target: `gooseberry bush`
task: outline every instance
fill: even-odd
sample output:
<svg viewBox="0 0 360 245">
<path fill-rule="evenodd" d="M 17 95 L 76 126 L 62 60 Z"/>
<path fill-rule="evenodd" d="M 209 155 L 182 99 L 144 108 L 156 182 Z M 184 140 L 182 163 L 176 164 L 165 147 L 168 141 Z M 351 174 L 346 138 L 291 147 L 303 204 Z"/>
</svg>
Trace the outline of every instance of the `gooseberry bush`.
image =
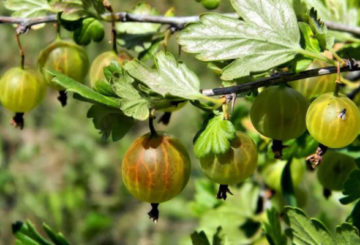
<svg viewBox="0 0 360 245">
<path fill-rule="evenodd" d="M 0 24 L 15 24 L 14 32 L 19 50 L 19 67 L 15 64 L 8 70 L 1 69 L 0 100 L 3 107 L 14 114 L 12 124 L 21 129 L 26 127 L 25 116 L 41 103 L 47 91 L 56 90 L 62 106 L 66 106 L 68 98 L 90 105 L 86 115 L 102 136 L 102 140 L 110 142 L 121 141 L 127 134 L 138 134 L 113 169 L 121 169 L 118 177 L 135 200 L 150 203 L 151 209 L 147 215 L 155 222 L 161 222 L 161 205 L 180 195 L 189 182 L 195 187 L 190 207 L 200 222 L 187 241 L 195 245 L 220 244 L 360 244 L 360 169 L 360 113 L 359 109 L 360 75 L 360 2 L 356 0 L 205 0 L 192 2 L 208 9 L 197 16 L 176 16 L 176 9 L 170 9 L 163 14 L 146 3 L 135 4 L 130 12 L 119 12 L 110 1 L 104 0 L 6 0 L 1 3 L 13 16 L 0 16 Z M 17 244 L 70 244 L 71 238 L 67 239 L 44 223 L 43 228 L 48 237 L 39 234 L 30 221 L 14 221 L 12 228 Z M 179 135 L 167 134 L 167 127 L 180 118 L 175 115 L 191 106 L 203 119 L 197 123 L 198 132 L 185 142 L 180 142 Z M 38 30 L 53 23 L 53 41 L 46 47 L 41 47 L 34 67 L 27 66 L 28 55 L 23 45 L 29 37 L 24 34 Z M 217 84 L 213 89 L 188 63 L 189 57 L 196 58 L 193 63 L 201 63 L 208 74 L 216 77 Z M 346 214 L 339 224 L 329 223 L 326 206 L 331 202 L 336 203 L 337 210 L 345 210 Z M 87 51 L 90 44 L 104 42 L 110 38 L 108 49 L 90 61 Z M 148 132 L 141 136 L 139 127 L 146 125 Z M 222 12 L 222 4 L 230 6 L 231 12 Z M 179 134 L 186 131 L 186 127 L 178 129 Z M 313 210 L 324 209 L 321 215 Z"/>
</svg>

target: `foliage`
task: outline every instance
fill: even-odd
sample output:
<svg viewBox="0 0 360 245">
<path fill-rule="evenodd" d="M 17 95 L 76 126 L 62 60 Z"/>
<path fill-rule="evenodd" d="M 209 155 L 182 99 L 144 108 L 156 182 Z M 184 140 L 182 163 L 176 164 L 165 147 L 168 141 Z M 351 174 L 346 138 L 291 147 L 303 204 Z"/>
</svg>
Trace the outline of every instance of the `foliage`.
<svg viewBox="0 0 360 245">
<path fill-rule="evenodd" d="M 31 34 L 18 39 L 25 54 L 25 67 L 35 67 L 36 55 L 52 39 L 73 39 L 76 43 L 85 47 L 91 58 L 112 46 L 114 52 L 126 50 L 133 59 L 118 63 L 114 61 L 99 69 L 106 76 L 92 88 L 64 75 L 60 69 L 46 71 L 56 84 L 62 87 L 61 96 L 73 94 L 69 101 L 69 107 L 61 109 L 54 103 L 52 91 L 38 108 L 26 115 L 26 127 L 22 134 L 5 126 L 0 128 L 0 215 L 0 236 L 4 244 L 11 244 L 15 237 L 16 244 L 176 244 L 214 245 L 247 244 L 360 244 L 359 232 L 360 202 L 359 184 L 360 172 L 357 168 L 348 177 L 341 192 L 329 193 L 310 170 L 294 182 L 292 165 L 295 160 L 305 169 L 306 160 L 321 160 L 315 133 L 309 129 L 300 136 L 283 142 L 270 139 L 258 133 L 249 119 L 250 108 L 263 86 L 272 85 L 275 78 L 283 85 L 297 73 L 307 70 L 310 64 L 320 60 L 328 64 L 359 70 L 356 65 L 349 66 L 349 58 L 359 59 L 360 39 L 348 30 L 360 24 L 360 4 L 354 0 L 198 0 L 193 2 L 154 0 L 136 4 L 129 0 L 120 1 L 94 0 L 6 0 L 0 6 L 1 15 L 27 18 L 57 16 L 57 27 L 53 30 L 42 22 L 27 29 Z M 117 171 L 125 152 L 134 139 L 150 129 L 154 135 L 156 129 L 174 134 L 185 144 L 179 151 L 190 151 L 192 163 L 192 178 L 184 192 L 169 202 L 160 205 L 160 223 L 157 227 L 146 220 L 147 207 L 133 200 L 121 183 L 122 177 Z M 258 169 L 250 178 L 230 188 L 232 196 L 225 202 L 216 199 L 217 186 L 203 177 L 197 158 L 228 153 L 238 130 L 248 134 L 256 144 L 258 152 Z M 0 72 L 19 63 L 20 58 L 14 55 L 17 44 L 12 27 L 0 25 L 0 48 Z M 288 101 L 282 96 L 273 96 L 259 108 L 272 107 L 259 120 L 260 125 L 274 110 L 283 120 L 274 127 L 283 127 L 293 119 L 302 120 L 299 103 L 294 103 L 292 119 L 287 118 L 279 105 L 286 105 Z M 344 82 L 333 94 L 352 94 L 360 86 L 358 77 L 338 72 L 337 80 Z M 275 165 L 274 157 L 282 157 L 283 165 L 273 182 L 282 187 L 276 189 L 266 182 L 267 168 Z M 347 155 L 359 163 L 359 149 L 360 137 L 337 151 Z M 6 95 L 16 102 L 30 94 L 7 86 L 0 93 L 0 102 Z M 353 104 L 354 111 L 342 110 L 331 119 L 342 125 L 357 113 L 359 104 Z M 156 167 L 134 160 L 135 169 L 142 164 L 151 183 Z M 169 190 L 168 165 L 164 164 L 164 189 L 152 191 L 166 194 Z M 4 126 L 12 115 L 0 108 L 0 123 Z M 179 159 L 164 142 L 164 158 Z M 336 132 L 339 137 L 357 128 L 351 124 Z M 133 191 L 149 195 L 148 189 L 139 189 L 137 171 Z M 309 117 L 310 123 L 323 129 L 332 123 L 322 123 Z M 15 216 L 32 221 L 14 223 L 12 239 L 10 229 Z M 329 21 L 346 25 L 347 29 L 329 27 Z M 23 30 L 30 22 L 26 19 L 16 22 Z M 154 146 L 145 142 L 140 146 L 152 153 Z M 188 15 L 199 15 L 198 21 L 193 17 L 178 17 Z M 219 11 L 202 13 L 205 8 Z M 321 133 L 330 136 L 335 132 L 326 131 Z M 205 95 L 220 94 L 216 98 Z M 321 76 L 328 71 L 320 69 Z"/>
</svg>

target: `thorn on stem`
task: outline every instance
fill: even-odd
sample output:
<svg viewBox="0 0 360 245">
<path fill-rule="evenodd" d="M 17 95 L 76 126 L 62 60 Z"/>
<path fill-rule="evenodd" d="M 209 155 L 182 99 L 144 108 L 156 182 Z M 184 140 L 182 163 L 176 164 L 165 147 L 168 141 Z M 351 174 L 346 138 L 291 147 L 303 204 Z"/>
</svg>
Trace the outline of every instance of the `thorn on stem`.
<svg viewBox="0 0 360 245">
<path fill-rule="evenodd" d="M 224 185 L 220 184 L 217 195 L 217 199 L 221 199 L 226 200 L 227 198 L 227 194 L 233 195 L 233 194 L 230 190 L 228 186 L 229 185 Z"/>
<path fill-rule="evenodd" d="M 64 107 L 65 107 L 67 103 L 67 95 L 65 91 L 63 90 L 58 92 L 60 93 L 59 94 L 58 99 L 60 102 L 63 108 Z"/>
<path fill-rule="evenodd" d="M 320 143 L 315 153 L 307 157 L 306 160 L 307 164 L 310 166 L 310 170 L 314 170 L 321 162 L 322 161 L 322 157 L 326 152 L 328 148 L 328 147 L 325 146 L 321 144 Z"/>
<path fill-rule="evenodd" d="M 159 218 L 159 212 L 158 208 L 159 204 L 157 203 L 151 203 L 151 205 L 152 209 L 148 212 L 149 218 L 152 219 L 153 222 L 156 223 L 157 223 L 157 222 Z"/>
<path fill-rule="evenodd" d="M 23 119 L 24 113 L 16 113 L 10 122 L 15 128 L 19 128 L 21 131 L 24 127 L 24 117 Z"/>
</svg>

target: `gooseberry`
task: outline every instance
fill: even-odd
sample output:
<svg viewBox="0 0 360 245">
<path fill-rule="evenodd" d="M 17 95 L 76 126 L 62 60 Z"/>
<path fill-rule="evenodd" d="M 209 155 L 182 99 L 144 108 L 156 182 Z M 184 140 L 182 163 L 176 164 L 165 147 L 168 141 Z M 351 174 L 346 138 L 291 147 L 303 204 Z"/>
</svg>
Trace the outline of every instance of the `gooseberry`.
<svg viewBox="0 0 360 245">
<path fill-rule="evenodd" d="M 304 79 L 289 83 L 290 86 L 302 94 L 303 94 L 306 99 L 310 100 L 320 95 L 328 92 L 332 92 L 335 90 L 336 82 L 335 83 L 336 78 L 336 74 L 330 74 L 332 75 L 327 75 L 315 77 L 312 77 Z M 325 67 L 327 64 L 323 62 L 319 61 L 314 61 L 309 67 L 309 69 L 313 69 L 318 68 Z"/>
<path fill-rule="evenodd" d="M 355 103 L 344 95 L 335 95 L 332 93 L 327 93 L 320 96 L 311 103 L 306 115 L 306 125 L 310 135 L 320 143 L 331 148 L 339 148 L 344 147 L 352 143 L 359 133 L 360 127 L 360 113 Z"/>
<path fill-rule="evenodd" d="M 13 123 L 21 128 L 23 128 L 24 123 L 23 118 L 23 114 L 30 111 L 34 108 L 41 102 L 44 97 L 46 93 L 47 87 L 41 75 L 37 71 L 29 69 L 23 69 L 19 67 L 8 69 L 3 76 L 0 81 L 0 100 L 3 106 L 16 114 L 13 119 Z"/>
<path fill-rule="evenodd" d="M 58 90 L 65 90 L 63 88 L 53 82 L 52 81 L 52 76 L 46 72 L 46 69 L 53 69 L 81 83 L 85 83 L 85 78 L 87 74 L 89 66 L 89 62 L 87 54 L 83 48 L 70 41 L 56 41 L 51 44 L 43 50 L 40 54 L 38 61 L 38 66 L 40 70 L 43 74 L 47 83 L 52 87 Z"/>
<path fill-rule="evenodd" d="M 107 65 L 108 66 L 114 61 L 118 62 L 119 65 L 122 65 L 124 61 L 129 60 L 133 59 L 132 58 L 127 52 L 123 51 L 122 51 L 118 54 L 117 54 L 113 51 L 108 51 L 101 54 L 95 58 L 91 65 L 89 73 L 90 79 L 90 85 L 91 87 L 95 87 L 96 82 L 99 80 L 105 80 L 104 69 Z"/>
<path fill-rule="evenodd" d="M 171 199 L 177 195 L 183 190 L 189 179 L 191 166 L 189 156 L 184 146 L 176 138 L 166 135 L 158 134 L 154 135 L 150 134 L 146 134 L 135 141 L 126 152 L 122 162 L 122 175 L 123 181 L 130 193 L 138 199 L 142 201 L 148 202 L 153 204 L 153 210 L 149 213 L 150 217 L 156 220 L 158 215 L 154 209 L 157 209 L 157 204 Z"/>
<path fill-rule="evenodd" d="M 276 191 L 277 192 L 282 192 L 281 184 L 282 174 L 287 162 L 286 160 L 278 160 L 273 163 L 271 163 L 267 164 L 261 172 L 262 177 L 263 176 L 265 184 L 271 189 Z M 290 166 L 290 171 L 291 175 L 292 183 L 294 187 L 297 187 L 301 181 L 305 172 L 306 167 L 304 159 L 299 159 L 295 158 L 291 161 Z"/>
<path fill-rule="evenodd" d="M 323 157 L 322 162 L 318 168 L 317 176 L 320 182 L 323 187 L 329 190 L 342 190 L 345 181 L 350 173 L 356 166 L 355 160 L 351 157 L 342 153 L 337 152 L 333 151 L 327 151 Z"/>
<path fill-rule="evenodd" d="M 220 184 L 220 190 L 219 188 L 218 198 L 226 199 L 226 192 L 229 192 L 227 185 L 240 183 L 253 174 L 257 166 L 257 149 L 255 144 L 251 138 L 246 134 L 241 132 L 237 132 L 236 137 L 231 143 L 231 148 L 226 153 L 217 155 L 213 154 L 207 156 L 200 159 L 201 167 L 202 170 L 208 178 L 215 182 Z"/>
<path fill-rule="evenodd" d="M 307 107 L 307 102 L 303 95 L 290 87 L 282 86 L 273 86 L 266 89 L 257 96 L 251 108 L 250 115 L 251 120 L 256 130 L 262 134 L 275 140 L 282 141 L 300 136 L 305 130 L 305 118 Z"/>
</svg>

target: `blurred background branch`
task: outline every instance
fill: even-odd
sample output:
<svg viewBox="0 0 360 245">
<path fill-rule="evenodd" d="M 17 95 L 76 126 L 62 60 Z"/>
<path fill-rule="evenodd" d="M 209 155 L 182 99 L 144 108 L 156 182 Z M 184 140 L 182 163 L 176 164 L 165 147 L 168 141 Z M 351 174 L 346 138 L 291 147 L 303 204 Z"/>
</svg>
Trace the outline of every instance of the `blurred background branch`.
<svg viewBox="0 0 360 245">
<path fill-rule="evenodd" d="M 182 29 L 187 24 L 197 22 L 199 21 L 199 16 L 177 16 L 173 17 L 163 16 L 157 16 L 143 15 L 133 14 L 126 12 L 116 12 L 115 17 L 117 22 L 134 22 L 153 23 L 164 24 L 169 25 L 178 29 Z M 18 24 L 20 33 L 24 33 L 29 30 L 32 26 L 44 23 L 50 23 L 58 21 L 56 15 L 47 15 L 49 16 L 30 18 L 20 18 L 16 17 L 0 16 L 0 24 Z M 327 21 L 328 22 L 323 23 L 331 30 L 350 33 L 359 37 L 360 33 L 360 27 L 351 26 L 344 24 Z M 112 13 L 107 13 L 102 15 L 102 19 L 105 21 L 110 22 L 112 21 Z M 237 17 L 236 13 L 229 13 L 225 15 Z"/>
</svg>

